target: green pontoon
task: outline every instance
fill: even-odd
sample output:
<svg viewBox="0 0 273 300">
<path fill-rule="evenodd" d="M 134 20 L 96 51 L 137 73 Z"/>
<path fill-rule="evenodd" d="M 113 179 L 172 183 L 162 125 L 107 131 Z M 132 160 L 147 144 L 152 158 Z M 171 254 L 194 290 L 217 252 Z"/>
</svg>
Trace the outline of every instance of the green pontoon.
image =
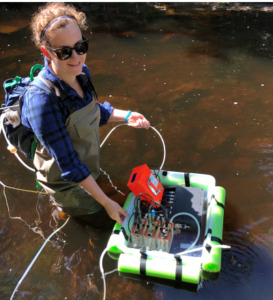
<svg viewBox="0 0 273 300">
<path fill-rule="evenodd" d="M 169 242 L 170 248 L 168 252 L 161 247 L 161 249 L 151 249 L 144 244 L 141 246 L 134 243 L 132 238 L 133 230 L 136 225 L 136 196 L 132 193 L 129 194 L 123 208 L 129 213 L 129 217 L 125 218 L 122 226 L 116 224 L 107 246 L 109 256 L 114 259 L 118 260 L 118 271 L 128 277 L 129 274 L 165 279 L 194 284 L 198 284 L 201 278 L 207 278 L 211 275 L 219 273 L 221 268 L 221 262 L 222 248 L 229 247 L 222 245 L 223 226 L 225 197 L 225 190 L 221 187 L 215 186 L 215 178 L 209 175 L 152 170 L 162 185 L 167 193 L 171 193 L 172 200 L 168 206 L 169 211 L 176 209 L 170 221 L 173 227 L 169 227 L 169 231 L 172 230 L 172 236 Z M 159 223 L 162 222 L 164 215 L 159 213 L 157 217 Z M 160 230 L 156 226 L 153 230 L 158 230 L 160 236 Z M 149 222 L 143 221 L 142 227 Z M 158 248 L 160 242 L 158 238 L 157 245 Z M 164 200 L 160 203 L 164 206 Z M 142 216 L 143 220 L 145 220 L 145 216 Z"/>
</svg>

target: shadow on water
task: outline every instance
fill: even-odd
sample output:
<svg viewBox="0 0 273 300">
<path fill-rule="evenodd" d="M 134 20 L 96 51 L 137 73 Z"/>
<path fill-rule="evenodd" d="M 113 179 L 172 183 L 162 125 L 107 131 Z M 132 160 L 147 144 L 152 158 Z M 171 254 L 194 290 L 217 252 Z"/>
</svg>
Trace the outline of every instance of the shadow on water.
<svg viewBox="0 0 273 300">
<path fill-rule="evenodd" d="M 232 251 L 223 250 L 222 271 L 214 281 L 203 280 L 195 293 L 166 286 L 160 282 L 141 281 L 120 276 L 117 272 L 106 276 L 107 299 L 205 299 L 271 299 L 273 230 L 272 223 L 272 161 L 271 157 L 273 141 L 272 104 L 272 49 L 273 45 L 272 26 L 273 5 L 269 3 L 93 3 L 83 2 L 74 4 L 88 15 L 89 28 L 84 34 L 90 41 L 90 51 L 86 60 L 101 102 L 108 101 L 117 108 L 139 111 L 144 114 L 159 131 L 165 140 L 167 153 L 164 170 L 210 174 L 216 178 L 217 184 L 224 187 L 227 193 L 225 212 L 223 243 L 232 246 Z M 99 256 L 105 247 L 111 230 L 95 232 L 71 219 L 65 227 L 51 239 L 19 288 L 14 299 L 102 299 L 103 287 L 98 265 Z M 65 216 L 59 213 L 46 196 L 6 189 L 11 216 L 22 219 L 11 219 L 8 213 L 4 195 L 0 193 L 0 300 L 9 299 L 17 283 L 46 238 L 64 222 Z M 101 150 L 101 167 L 110 175 L 113 182 L 126 196 L 116 192 L 104 174 L 100 177 L 99 184 L 109 197 L 123 204 L 129 191 L 126 185 L 133 168 L 144 163 L 159 166 L 162 160 L 162 146 L 159 138 L 151 131 L 134 130 L 124 126 L 114 132 Z M 40 51 L 36 50 L 30 39 L 29 21 L 41 3 L 0 3 L 0 45 L 1 81 L 17 75 L 27 76 L 32 65 L 42 63 Z M 0 146 L 0 179 L 4 184 L 21 189 L 35 190 L 35 176 L 25 169 L 7 152 L 5 142 L 2 136 Z M 105 255 L 104 268 L 106 272 L 116 268 L 116 262 Z M 114 125 L 111 124 L 100 129 L 102 140 Z M 2 91 L 0 99 L 4 103 L 4 95 Z"/>
</svg>

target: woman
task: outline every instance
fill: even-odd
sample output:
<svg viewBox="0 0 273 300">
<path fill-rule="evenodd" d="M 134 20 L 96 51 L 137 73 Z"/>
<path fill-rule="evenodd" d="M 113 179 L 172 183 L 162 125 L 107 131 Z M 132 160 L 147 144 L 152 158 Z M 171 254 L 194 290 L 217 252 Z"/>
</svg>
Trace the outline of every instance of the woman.
<svg viewBox="0 0 273 300">
<path fill-rule="evenodd" d="M 81 30 L 86 28 L 85 22 L 86 18 L 82 12 L 78 12 L 73 6 L 60 3 L 49 3 L 39 9 L 33 18 L 31 26 L 35 43 L 44 55 L 44 68 L 38 75 L 52 84 L 68 97 L 63 102 L 53 94 L 48 93 L 36 87 L 31 87 L 25 95 L 22 113 L 22 124 L 33 131 L 39 140 L 34 159 L 34 164 L 37 170 L 37 180 L 49 194 L 55 202 L 63 211 L 96 227 L 106 224 L 107 213 L 111 219 L 122 225 L 122 216 L 127 216 L 127 212 L 122 209 L 118 204 L 105 195 L 95 181 L 99 175 L 99 127 L 109 122 L 118 121 L 134 123 L 133 127 L 148 129 L 150 124 L 143 115 L 136 112 L 131 112 L 115 109 L 107 102 L 100 104 L 96 102 L 94 98 L 95 92 L 91 83 L 90 74 L 85 62 L 88 42 L 82 35 Z"/>
</svg>

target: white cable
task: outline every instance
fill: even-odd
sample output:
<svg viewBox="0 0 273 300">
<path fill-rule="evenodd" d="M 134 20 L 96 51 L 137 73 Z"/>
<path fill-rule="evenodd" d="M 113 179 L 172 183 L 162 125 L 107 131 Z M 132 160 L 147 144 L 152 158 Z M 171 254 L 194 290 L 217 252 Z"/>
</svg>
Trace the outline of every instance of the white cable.
<svg viewBox="0 0 273 300">
<path fill-rule="evenodd" d="M 19 287 L 23 280 L 26 276 L 34 263 L 43 249 L 46 244 L 55 233 L 56 233 L 65 226 L 69 219 L 69 216 L 68 218 L 64 224 L 50 235 L 46 240 L 36 255 L 18 283 L 12 294 L 10 300 L 12 300 L 14 295 Z M 105 249 L 102 253 L 100 259 L 100 268 L 104 285 L 104 297 L 103 299 L 105 300 L 106 294 L 106 288 L 105 275 L 106 275 L 114 272 L 118 270 L 116 269 L 105 274 L 103 269 L 102 262 L 104 256 L 107 251 L 107 249 Z M 7 138 L 6 133 L 4 127 L 4 122 L 5 114 L 1 114 L 0 127 L 0 131 L 2 131 L 9 146 L 12 146 L 8 139 Z M 164 154 L 162 163 L 160 167 L 160 171 L 161 170 L 164 164 L 166 155 L 166 150 L 164 141 L 161 135 L 160 134 L 154 127 L 150 126 L 154 131 L 156 131 L 162 141 Z M 109 136 L 116 128 L 124 125 L 128 126 L 132 126 L 134 124 L 130 124 L 124 123 L 118 125 L 111 130 L 101 144 L 100 147 L 101 148 Z M 24 165 L 25 167 L 34 172 L 36 172 L 35 169 L 31 168 L 23 162 L 17 153 L 15 153 L 16 158 L 20 161 L 20 163 Z M 104 171 L 101 168 L 101 171 L 108 175 L 109 180 L 110 179 L 109 175 Z M 8 205 L 7 203 L 8 211 L 9 209 Z M 113 187 L 117 189 L 117 188 L 112 185 Z M 118 189 L 117 191 L 121 193 Z"/>
<path fill-rule="evenodd" d="M 110 183 L 113 188 L 118 192 L 123 195 L 126 195 L 123 193 L 119 190 L 118 189 L 116 186 L 114 186 L 109 174 L 107 174 L 104 170 L 100 168 L 100 169 L 104 174 L 105 175 L 107 176 Z"/>
<path fill-rule="evenodd" d="M 12 105 L 14 106 L 9 106 L 0 108 L 0 110 L 3 110 L 11 108 L 19 107 L 19 105 Z"/>
<path fill-rule="evenodd" d="M 45 241 L 40 249 L 37 253 L 36 255 L 29 266 L 28 267 L 22 277 L 17 284 L 17 285 L 14 290 L 11 296 L 10 300 L 12 300 L 14 296 L 14 295 L 18 289 L 20 285 L 28 273 L 34 263 L 45 246 L 48 241 L 49 241 L 52 236 L 60 230 L 66 225 L 70 218 L 69 216 L 65 223 L 51 234 Z"/>
<path fill-rule="evenodd" d="M 106 285 L 105 276 L 103 268 L 103 258 L 105 254 L 108 250 L 109 249 L 105 248 L 100 257 L 99 265 L 102 276 L 104 289 L 103 300 L 107 299 L 106 298 Z"/>
<path fill-rule="evenodd" d="M 21 159 L 18 154 L 19 153 L 15 153 L 16 158 L 20 161 L 22 165 L 23 165 L 28 169 L 33 172 L 36 172 L 35 169 L 32 168 L 25 164 Z"/>
<path fill-rule="evenodd" d="M 101 148 L 111 133 L 117 128 L 124 125 L 129 125 L 127 123 L 124 123 L 120 124 L 114 127 L 108 134 L 100 145 L 100 149 Z"/>
<path fill-rule="evenodd" d="M 177 255 L 184 255 L 190 253 L 196 252 L 202 250 L 204 250 L 202 249 L 206 246 L 201 246 L 203 247 L 195 248 L 197 249 L 188 250 L 178 253 L 174 254 Z M 215 245 L 211 244 L 210 246 L 213 248 L 218 248 L 229 249 L 232 247 L 228 245 Z"/>
<path fill-rule="evenodd" d="M 30 225 L 24 220 L 20 217 L 13 217 L 11 216 L 9 207 L 7 198 L 6 194 L 5 189 L 7 186 L 0 181 L 0 183 L 3 187 L 3 194 L 5 199 L 8 212 L 10 219 L 15 219 L 23 221 L 30 229 Z"/>
<path fill-rule="evenodd" d="M 163 151 L 164 151 L 162 164 L 161 165 L 159 169 L 161 170 L 165 162 L 166 154 L 166 149 L 164 141 L 161 135 L 154 127 L 150 126 L 154 131 L 156 131 L 160 138 L 162 142 L 163 146 Z"/>
<path fill-rule="evenodd" d="M 172 222 L 174 218 L 175 218 L 180 215 L 185 215 L 189 216 L 193 218 L 197 225 L 198 230 L 197 232 L 197 236 L 195 240 L 190 247 L 188 247 L 185 251 L 192 249 L 194 247 L 198 240 L 200 235 L 200 226 L 198 221 L 195 216 L 194 216 L 191 214 L 185 212 L 181 212 L 176 214 L 170 219 L 170 222 Z"/>
<path fill-rule="evenodd" d="M 106 273 L 104 273 L 104 276 L 111 274 L 119 270 L 117 268 L 113 270 Z"/>
<path fill-rule="evenodd" d="M 164 154 L 163 155 L 163 159 L 162 163 L 160 167 L 160 171 L 161 170 L 164 164 L 166 156 L 166 149 L 164 141 L 160 133 L 152 126 L 148 127 L 151 128 L 159 135 L 159 136 L 162 142 L 163 146 L 163 150 Z M 116 126 L 110 131 L 101 144 L 100 147 L 101 148 L 111 133 L 117 128 L 121 126 L 132 126 L 135 124 L 127 123 L 123 123 L 121 124 L 120 124 Z"/>
</svg>

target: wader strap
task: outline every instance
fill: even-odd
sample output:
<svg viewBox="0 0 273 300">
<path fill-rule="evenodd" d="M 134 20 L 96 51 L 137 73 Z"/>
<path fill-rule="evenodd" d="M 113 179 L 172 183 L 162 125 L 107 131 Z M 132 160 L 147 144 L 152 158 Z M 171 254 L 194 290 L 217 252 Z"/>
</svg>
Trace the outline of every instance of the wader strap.
<svg viewBox="0 0 273 300">
<path fill-rule="evenodd" d="M 190 187 L 190 182 L 189 173 L 185 173 L 184 175 L 185 185 L 186 187 Z"/>
<path fill-rule="evenodd" d="M 146 266 L 147 258 L 147 254 L 143 252 L 141 252 L 140 263 L 140 275 L 142 276 L 146 276 Z"/>
<path fill-rule="evenodd" d="M 176 255 L 175 257 L 176 261 L 176 267 L 175 276 L 175 280 L 181 282 L 182 280 L 182 261 L 181 257 Z"/>
</svg>

